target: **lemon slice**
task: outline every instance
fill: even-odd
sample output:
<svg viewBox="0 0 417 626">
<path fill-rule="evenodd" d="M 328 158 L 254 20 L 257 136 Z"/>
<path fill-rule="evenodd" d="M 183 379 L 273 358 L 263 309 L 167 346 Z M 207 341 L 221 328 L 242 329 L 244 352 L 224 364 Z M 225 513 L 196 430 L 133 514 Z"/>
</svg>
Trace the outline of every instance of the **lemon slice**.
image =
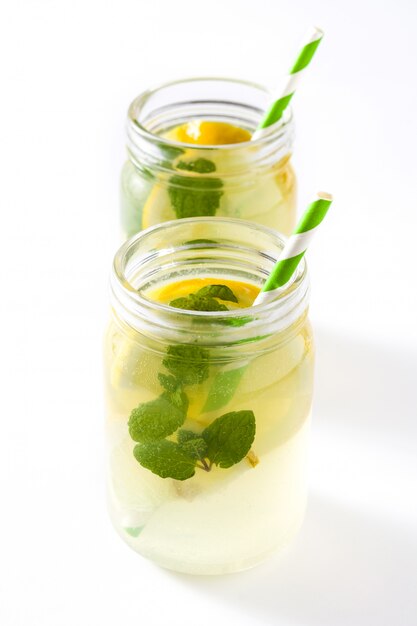
<svg viewBox="0 0 417 626">
<path fill-rule="evenodd" d="M 176 216 L 172 208 L 167 189 L 160 186 L 161 185 L 156 184 L 147 198 L 142 211 L 142 229 L 175 219 Z"/>
<path fill-rule="evenodd" d="M 162 356 L 150 350 L 145 346 L 138 343 L 134 338 L 116 331 L 111 338 L 111 359 L 108 382 L 109 388 L 109 401 L 112 408 L 112 413 L 118 416 L 127 418 L 131 410 L 139 404 L 153 399 L 162 392 L 157 375 L 161 370 Z"/>
<path fill-rule="evenodd" d="M 153 300 L 162 303 L 169 303 L 175 299 L 188 296 L 197 292 L 204 287 L 221 283 L 223 285 L 229 287 L 237 298 L 237 302 L 226 301 L 229 309 L 250 307 L 258 294 L 260 289 L 257 286 L 244 282 L 215 277 L 199 277 L 182 280 L 172 283 L 165 284 L 147 294 Z"/>
<path fill-rule="evenodd" d="M 209 146 L 233 144 L 250 141 L 251 137 L 251 133 L 246 130 L 224 122 L 204 121 L 194 120 L 170 130 L 165 136 L 168 139 L 184 143 Z"/>
<path fill-rule="evenodd" d="M 253 360 L 246 370 L 242 378 L 241 385 L 241 389 L 250 396 L 255 394 L 271 386 L 276 384 L 290 374 L 302 361 L 306 349 L 304 337 L 302 335 L 298 335 L 281 348 L 262 355 Z"/>
</svg>

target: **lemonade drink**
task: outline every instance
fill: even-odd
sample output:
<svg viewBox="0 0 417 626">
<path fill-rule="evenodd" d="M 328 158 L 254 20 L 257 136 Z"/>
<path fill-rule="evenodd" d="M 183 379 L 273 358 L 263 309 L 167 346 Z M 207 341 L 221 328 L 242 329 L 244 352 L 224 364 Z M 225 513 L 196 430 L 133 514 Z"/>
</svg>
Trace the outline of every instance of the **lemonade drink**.
<svg viewBox="0 0 417 626">
<path fill-rule="evenodd" d="M 292 150 L 292 124 L 290 111 L 264 138 L 251 142 L 252 132 L 256 127 L 261 111 L 253 104 L 244 106 L 251 97 L 259 107 L 265 92 L 258 87 L 235 81 L 220 81 L 222 90 L 216 101 L 216 80 L 188 81 L 165 86 L 161 91 L 165 98 L 159 103 L 160 90 L 146 94 L 133 102 L 129 111 L 128 130 L 129 137 L 128 148 L 129 159 L 123 168 L 121 180 L 121 212 L 123 235 L 129 236 L 150 226 L 174 219 L 207 216 L 240 218 L 257 222 L 289 235 L 295 223 L 296 201 L 296 181 L 290 159 Z M 189 82 L 191 90 L 178 94 L 178 86 L 185 88 Z M 232 96 L 244 100 L 239 104 L 233 101 Z M 156 99 L 155 110 L 148 104 Z M 199 94 L 202 89 L 205 96 L 204 101 Z"/>
<path fill-rule="evenodd" d="M 107 427 L 109 447 L 109 504 L 113 523 L 125 541 L 141 554 L 168 568 L 195 574 L 223 573 L 248 568 L 291 539 L 303 520 L 306 498 L 305 464 L 312 390 L 313 353 L 311 330 L 306 315 L 306 273 L 303 265 L 282 302 L 266 311 L 261 307 L 249 308 L 256 296 L 262 279 L 259 264 L 267 271 L 282 243 L 274 233 L 257 228 L 258 239 L 269 247 L 270 258 L 260 254 L 256 264 L 237 261 L 254 257 L 253 226 L 242 222 L 213 220 L 184 220 L 182 229 L 172 223 L 126 243 L 119 254 L 113 284 L 114 317 L 106 338 Z M 245 240 L 246 252 L 235 250 L 237 242 Z M 196 237 L 202 227 L 211 243 Z M 165 256 L 164 246 L 172 250 Z M 209 225 L 218 222 L 222 229 Z"/>
</svg>

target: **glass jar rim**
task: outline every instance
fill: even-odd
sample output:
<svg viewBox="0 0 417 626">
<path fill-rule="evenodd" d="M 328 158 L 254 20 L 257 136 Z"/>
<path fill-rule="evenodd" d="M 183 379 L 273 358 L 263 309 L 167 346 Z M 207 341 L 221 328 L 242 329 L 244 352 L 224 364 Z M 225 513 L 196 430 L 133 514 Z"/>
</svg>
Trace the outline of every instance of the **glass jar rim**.
<svg viewBox="0 0 417 626">
<path fill-rule="evenodd" d="M 131 103 L 128 109 L 128 122 L 132 130 L 140 135 L 142 139 L 149 141 L 157 141 L 161 144 L 173 149 L 214 150 L 237 152 L 241 150 L 246 150 L 249 145 L 256 148 L 261 146 L 276 138 L 279 133 L 289 128 L 291 129 L 293 122 L 293 114 L 291 106 L 287 107 L 279 121 L 264 129 L 262 135 L 254 140 L 250 140 L 234 144 L 200 144 L 180 142 L 156 134 L 148 130 L 137 118 L 138 112 L 149 100 L 153 96 L 161 90 L 183 84 L 188 84 L 201 81 L 212 81 L 230 83 L 252 88 L 262 92 L 266 95 L 271 96 L 271 92 L 264 86 L 254 82 L 241 79 L 222 77 L 208 76 L 206 77 L 194 77 L 179 79 L 162 83 L 140 93 Z"/>
<path fill-rule="evenodd" d="M 112 305 L 117 314 L 135 329 L 152 328 L 165 336 L 171 335 L 175 332 L 185 336 L 185 343 L 189 342 L 190 323 L 194 324 L 192 331 L 199 334 L 203 341 L 213 335 L 214 329 L 230 343 L 260 336 L 267 326 L 270 330 L 269 334 L 287 329 L 307 310 L 309 295 L 309 284 L 306 261 L 302 259 L 290 281 L 278 291 L 275 299 L 247 308 L 234 309 L 226 311 L 194 311 L 179 309 L 150 299 L 133 285 L 127 271 L 129 262 L 146 239 L 157 239 L 161 231 L 171 232 L 172 241 L 174 228 L 187 232 L 187 228 L 202 224 L 205 230 L 213 224 L 224 231 L 231 227 L 236 233 L 239 229 L 251 234 L 255 231 L 278 250 L 282 250 L 286 240 L 285 236 L 270 228 L 241 219 L 213 217 L 201 217 L 176 220 L 159 224 L 138 233 L 126 241 L 119 249 L 114 258 L 111 277 Z M 196 239 L 195 242 L 188 241 L 174 248 L 168 243 L 165 247 L 158 249 L 150 248 L 143 256 L 136 260 L 136 266 L 145 272 L 146 264 L 150 266 L 152 272 L 163 269 L 160 259 L 171 262 L 174 252 L 194 251 L 213 250 L 224 244 Z M 244 248 L 271 269 L 279 257 L 270 250 L 259 250 L 254 246 Z M 246 323 L 239 326 L 228 325 L 232 320 L 247 319 Z M 243 254 L 243 248 L 239 248 L 237 254 Z M 266 278 L 268 272 L 264 269 L 263 274 Z M 231 244 L 230 249 L 237 248 Z"/>
</svg>

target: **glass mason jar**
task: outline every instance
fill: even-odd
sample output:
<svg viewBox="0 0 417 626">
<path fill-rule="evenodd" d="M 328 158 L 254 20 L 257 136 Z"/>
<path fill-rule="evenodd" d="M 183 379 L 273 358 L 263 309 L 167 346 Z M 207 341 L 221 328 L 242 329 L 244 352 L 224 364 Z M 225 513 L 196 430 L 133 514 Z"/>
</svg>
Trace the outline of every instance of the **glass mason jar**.
<svg viewBox="0 0 417 626">
<path fill-rule="evenodd" d="M 140 233 L 126 242 L 116 254 L 111 279 L 112 317 L 105 340 L 105 376 L 107 412 L 109 510 L 116 530 L 133 549 L 169 569 L 195 574 L 221 574 L 251 567 L 292 538 L 302 523 L 306 502 L 306 458 L 313 379 L 313 349 L 311 328 L 307 318 L 309 291 L 306 266 L 303 260 L 290 283 L 272 302 L 248 308 L 210 312 L 178 309 L 150 298 L 151 294 L 188 280 L 217 284 L 232 281 L 257 293 L 283 248 L 283 239 L 272 229 L 235 219 L 194 218 L 169 222 Z"/>
<path fill-rule="evenodd" d="M 174 130 L 191 121 L 195 124 L 204 121 L 229 124 L 244 130 L 247 137 L 255 130 L 269 101 L 269 93 L 261 86 L 239 80 L 206 78 L 185 80 L 167 84 L 138 96 L 129 107 L 127 125 L 127 145 L 128 159 L 123 168 L 121 178 L 121 219 L 123 235 L 127 238 L 147 227 L 178 218 L 213 216 L 245 219 L 268 226 L 289 235 L 295 225 L 296 201 L 296 180 L 290 161 L 293 142 L 293 122 L 291 110 L 287 109 L 281 120 L 272 126 L 258 140 L 222 145 L 199 145 L 177 141 Z"/>
</svg>

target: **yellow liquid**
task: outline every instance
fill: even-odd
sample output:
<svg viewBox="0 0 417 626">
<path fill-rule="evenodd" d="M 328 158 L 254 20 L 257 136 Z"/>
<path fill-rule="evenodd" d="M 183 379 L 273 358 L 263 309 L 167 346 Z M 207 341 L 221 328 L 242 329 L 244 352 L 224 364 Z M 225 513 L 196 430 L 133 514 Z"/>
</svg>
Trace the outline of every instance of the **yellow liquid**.
<svg viewBox="0 0 417 626">
<path fill-rule="evenodd" d="M 215 174 L 223 183 L 219 204 L 215 211 L 215 216 L 245 219 L 271 227 L 289 236 L 295 224 L 296 210 L 296 180 L 290 161 L 290 154 L 268 167 L 257 168 L 254 164 L 255 149 L 250 142 L 251 134 L 248 130 L 222 122 L 193 120 L 187 123 L 170 129 L 162 135 L 166 139 L 194 146 L 185 148 L 183 154 L 175 158 L 172 164 L 175 168 L 179 162 L 190 163 L 200 158 L 209 159 L 215 168 Z M 127 236 L 153 225 L 178 218 L 171 201 L 169 190 L 169 181 L 156 179 L 149 191 L 136 169 L 131 163 L 127 163 L 122 173 L 122 219 L 125 223 L 125 235 Z M 248 144 L 238 154 L 233 150 L 228 150 L 225 146 L 244 143 Z M 224 146 L 219 150 L 204 150 L 204 146 Z M 198 216 L 202 213 L 196 212 L 193 216 L 192 211 L 187 217 Z M 195 194 L 205 194 L 204 189 Z"/>
<path fill-rule="evenodd" d="M 235 144 L 250 141 L 251 137 L 251 133 L 245 129 L 223 122 L 197 121 L 192 121 L 185 124 L 178 126 L 163 135 L 165 138 L 182 143 L 189 143 L 199 145 L 207 145 L 211 146 Z"/>
<path fill-rule="evenodd" d="M 290 540 L 302 523 L 306 501 L 305 464 L 312 386 L 313 355 L 310 329 L 307 322 L 299 334 L 293 336 L 283 345 L 275 346 L 245 363 L 244 372 L 228 403 L 215 411 L 205 412 L 204 408 L 217 375 L 226 368 L 223 364 L 211 363 L 209 378 L 201 384 L 185 388 L 190 403 L 184 428 L 200 431 L 219 416 L 232 411 L 253 410 L 256 420 L 256 435 L 249 455 L 231 468 L 223 469 L 213 466 L 210 473 L 197 469 L 194 477 L 184 481 L 161 478 L 138 464 L 133 455 L 134 442 L 130 439 L 127 423 L 130 411 L 139 404 L 156 398 L 163 392 L 156 374 L 166 371 L 162 363 L 165 354 L 153 353 L 134 332 L 129 336 L 114 324 L 110 327 L 107 339 L 107 372 L 109 463 L 109 499 L 113 523 L 124 539 L 137 551 L 167 568 L 195 574 L 215 574 L 236 571 L 250 567 Z M 248 307 L 256 295 L 257 287 L 234 281 L 194 279 L 164 286 L 152 292 L 152 296 L 162 303 L 198 290 L 206 284 L 228 284 L 238 298 L 240 307 Z"/>
<path fill-rule="evenodd" d="M 170 283 L 153 291 L 148 295 L 151 299 L 161 303 L 168 304 L 174 299 L 186 296 L 197 291 L 206 286 L 216 284 L 212 278 L 193 278 L 175 283 Z M 222 279 L 218 282 L 230 288 L 237 297 L 238 303 L 227 301 L 227 306 L 230 310 L 250 307 L 253 303 L 259 292 L 259 288 L 254 285 L 238 281 Z"/>
</svg>

